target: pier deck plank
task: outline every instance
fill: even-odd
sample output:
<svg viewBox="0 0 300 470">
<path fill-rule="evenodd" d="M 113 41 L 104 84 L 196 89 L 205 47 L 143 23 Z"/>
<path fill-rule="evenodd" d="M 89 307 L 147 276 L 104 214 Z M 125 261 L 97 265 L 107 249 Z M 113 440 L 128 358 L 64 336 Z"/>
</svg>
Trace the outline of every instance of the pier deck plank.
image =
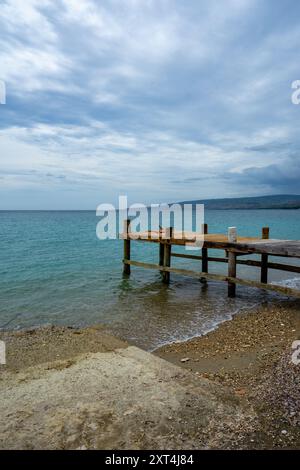
<svg viewBox="0 0 300 470">
<path fill-rule="evenodd" d="M 300 240 L 263 239 L 254 237 L 237 237 L 237 242 L 233 243 L 228 242 L 228 237 L 224 234 L 212 234 L 202 235 L 198 235 L 198 240 L 200 241 L 204 240 L 203 248 L 207 248 L 222 249 L 232 251 L 237 251 L 243 253 L 269 254 L 275 256 L 279 256 L 300 258 Z M 150 242 L 165 242 L 163 235 L 161 239 L 159 232 L 152 230 L 154 231 L 142 232 L 130 232 L 128 235 L 131 240 L 136 240 Z M 195 232 L 185 232 L 182 234 L 181 232 L 175 231 L 172 238 L 168 242 L 174 245 L 182 246 L 194 243 L 196 238 Z M 127 235 L 123 235 L 122 238 L 128 237 Z"/>
</svg>

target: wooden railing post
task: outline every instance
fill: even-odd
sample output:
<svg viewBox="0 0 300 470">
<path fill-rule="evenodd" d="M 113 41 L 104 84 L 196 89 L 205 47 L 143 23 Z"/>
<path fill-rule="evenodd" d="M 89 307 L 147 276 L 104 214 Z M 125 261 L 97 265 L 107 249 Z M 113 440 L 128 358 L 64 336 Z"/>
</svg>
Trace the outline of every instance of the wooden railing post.
<svg viewBox="0 0 300 470">
<path fill-rule="evenodd" d="M 261 257 L 261 283 L 267 283 L 268 281 L 268 255 L 266 254 L 262 254 Z M 269 227 L 263 227 L 262 230 L 262 239 L 269 239 Z"/>
<path fill-rule="evenodd" d="M 123 273 L 127 275 L 130 275 L 130 265 L 125 263 L 126 260 L 130 260 L 130 239 L 129 235 L 130 225 L 130 220 L 128 219 L 124 221 L 124 254 L 123 269 Z"/>
<path fill-rule="evenodd" d="M 166 267 L 170 267 L 171 265 L 171 239 L 173 235 L 173 228 L 171 227 L 167 229 L 166 228 L 167 233 L 166 238 L 164 245 L 164 257 L 163 266 Z M 163 282 L 167 284 L 169 283 L 170 279 L 170 272 L 163 272 Z"/>
<path fill-rule="evenodd" d="M 235 278 L 236 276 L 236 253 L 232 251 L 228 250 L 228 277 L 232 277 Z M 234 227 L 229 227 L 228 232 L 228 242 L 233 243 L 237 241 L 237 235 L 236 228 Z M 236 293 L 236 284 L 234 283 L 228 282 L 228 297 L 235 297 Z"/>
<path fill-rule="evenodd" d="M 202 271 L 203 273 L 207 273 L 208 271 L 208 249 L 206 248 L 202 248 Z M 202 231 L 203 235 L 206 235 L 208 232 L 208 224 L 204 223 L 202 226 Z M 199 280 L 203 283 L 205 283 L 208 281 L 204 277 Z"/>
</svg>

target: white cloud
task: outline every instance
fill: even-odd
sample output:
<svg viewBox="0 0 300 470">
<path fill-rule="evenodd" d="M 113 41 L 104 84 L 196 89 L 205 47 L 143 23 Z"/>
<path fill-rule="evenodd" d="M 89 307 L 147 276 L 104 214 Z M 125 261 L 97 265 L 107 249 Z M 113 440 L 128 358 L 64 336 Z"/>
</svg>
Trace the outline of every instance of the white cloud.
<svg viewBox="0 0 300 470">
<path fill-rule="evenodd" d="M 0 8 L 0 26 L 3 32 L 0 36 L 0 77 L 6 81 L 10 92 L 23 98 L 28 93 L 39 91 L 56 91 L 60 92 L 70 90 L 70 83 L 68 87 L 63 83 L 72 68 L 72 60 L 60 50 L 58 34 L 55 27 L 47 17 L 46 13 L 54 5 L 48 0 L 9 0 Z"/>
<path fill-rule="evenodd" d="M 6 51 L 2 50 L 0 57 L 0 76 L 7 82 L 9 89 L 12 89 L 16 95 L 21 95 L 25 92 L 46 91 L 52 90 L 57 91 L 68 91 L 68 86 L 63 83 L 63 79 L 71 67 L 71 62 L 65 57 L 52 49 L 44 50 L 40 50 L 19 46 L 15 48 L 11 45 Z"/>
<path fill-rule="evenodd" d="M 191 197 L 191 191 L 201 190 L 220 196 L 226 182 L 219 188 L 212 186 L 212 181 L 222 181 L 222 175 L 238 174 L 249 168 L 269 165 L 276 160 L 272 152 L 261 161 L 261 153 L 252 151 L 255 146 L 266 146 L 274 144 L 273 136 L 277 130 L 273 128 L 267 128 L 251 136 L 231 136 L 214 135 L 215 141 L 209 144 L 179 138 L 171 134 L 156 132 L 147 132 L 138 135 L 117 132 L 102 122 L 93 121 L 83 126 L 63 126 L 39 124 L 31 128 L 12 127 L 0 132 L 0 142 L 4 157 L 0 162 L 0 171 L 4 176 L 3 184 L 10 186 L 18 182 L 19 186 L 38 185 L 59 186 L 78 185 L 82 188 L 97 188 L 101 181 L 101 197 L 105 198 L 105 193 L 108 189 L 116 194 L 122 190 L 127 192 L 138 191 L 148 203 L 157 197 L 153 187 L 159 188 L 159 194 L 177 199 Z M 284 142 L 288 135 L 288 131 L 282 129 L 277 138 L 277 143 Z M 177 185 L 186 181 L 189 187 L 180 186 L 180 193 Z"/>
<path fill-rule="evenodd" d="M 4 28 L 14 35 L 17 32 L 22 34 L 22 38 L 30 44 L 38 44 L 47 40 L 47 42 L 57 42 L 57 35 L 50 21 L 48 20 L 46 15 L 42 13 L 42 10 L 46 8 L 51 8 L 51 0 L 10 0 L 1 4 L 0 15 L 0 20 Z"/>
<path fill-rule="evenodd" d="M 153 195 L 153 184 L 156 184 L 155 196 L 174 200 L 228 194 L 232 191 L 228 178 L 288 160 L 291 150 L 286 146 L 290 141 L 295 152 L 299 143 L 296 110 L 290 102 L 290 83 L 297 78 L 299 25 L 293 23 L 293 12 L 286 24 L 278 23 L 280 4 L 250 0 L 199 1 L 184 2 L 173 0 L 75 0 L 7 0 L 0 11 L 0 78 L 6 81 L 8 93 L 6 107 L 1 108 L 1 147 L 0 170 L 3 174 L 2 185 L 76 188 L 80 187 L 83 194 L 100 185 L 103 195 L 127 190 L 149 201 Z M 233 190 L 248 193 L 254 189 L 244 181 Z"/>
</svg>

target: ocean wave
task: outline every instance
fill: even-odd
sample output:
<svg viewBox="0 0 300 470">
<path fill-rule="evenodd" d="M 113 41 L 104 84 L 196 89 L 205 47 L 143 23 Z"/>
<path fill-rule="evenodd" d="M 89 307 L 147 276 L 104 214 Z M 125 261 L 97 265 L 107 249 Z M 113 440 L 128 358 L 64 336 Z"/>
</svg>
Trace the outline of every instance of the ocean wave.
<svg viewBox="0 0 300 470">
<path fill-rule="evenodd" d="M 295 277 L 293 278 L 287 279 L 279 281 L 273 282 L 271 283 L 275 285 L 280 285 L 280 286 L 292 288 L 296 289 L 300 289 L 300 277 Z"/>
</svg>

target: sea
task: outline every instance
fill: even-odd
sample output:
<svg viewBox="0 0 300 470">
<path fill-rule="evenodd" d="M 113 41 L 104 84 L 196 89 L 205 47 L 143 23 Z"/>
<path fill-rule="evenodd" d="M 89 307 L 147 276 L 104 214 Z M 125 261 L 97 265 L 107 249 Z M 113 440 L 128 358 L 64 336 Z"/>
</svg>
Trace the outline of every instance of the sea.
<svg viewBox="0 0 300 470">
<path fill-rule="evenodd" d="M 225 283 L 210 281 L 204 284 L 195 279 L 172 274 L 170 285 L 163 285 L 159 272 L 133 267 L 131 277 L 124 277 L 122 273 L 123 240 L 99 240 L 96 235 L 96 227 L 99 220 L 94 211 L 0 211 L 0 329 L 21 329 L 49 325 L 64 325 L 79 327 L 102 324 L 107 327 L 110 332 L 150 351 L 162 345 L 177 341 L 181 341 L 207 333 L 236 314 L 242 314 L 263 304 L 286 302 L 288 298 L 275 293 L 237 285 L 237 296 L 233 299 L 227 299 L 227 287 Z M 270 226 L 270 238 L 300 239 L 300 210 L 262 210 L 206 210 L 205 219 L 211 233 L 226 233 L 229 226 L 235 226 L 239 235 L 260 236 L 262 227 Z M 158 262 L 158 246 L 154 243 L 132 242 L 132 259 L 148 262 Z M 269 278 L 271 282 L 300 289 L 300 275 L 269 270 Z M 200 261 L 172 258 L 172 266 L 201 270 Z M 238 276 L 259 280 L 259 269 L 238 265 Z M 209 263 L 209 272 L 226 273 L 227 266 L 222 263 Z M 224 256 L 223 252 L 211 251 L 212 255 Z M 175 247 L 175 251 L 184 252 L 184 248 Z M 299 260 L 293 260 L 294 264 L 300 266 Z M 281 258 L 278 262 L 287 262 Z"/>
</svg>

